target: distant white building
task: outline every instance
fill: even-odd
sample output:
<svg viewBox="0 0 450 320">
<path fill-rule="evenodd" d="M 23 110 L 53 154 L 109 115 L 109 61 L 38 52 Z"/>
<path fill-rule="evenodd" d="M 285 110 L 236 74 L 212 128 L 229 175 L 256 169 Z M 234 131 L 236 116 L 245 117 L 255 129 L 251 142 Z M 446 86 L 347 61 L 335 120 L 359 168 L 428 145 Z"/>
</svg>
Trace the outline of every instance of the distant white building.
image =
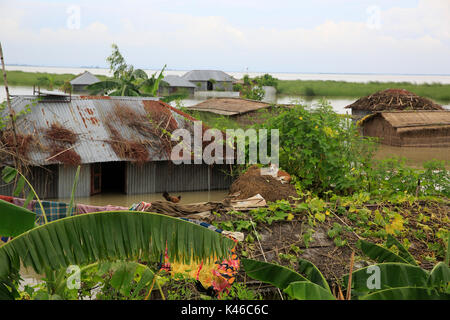
<svg viewBox="0 0 450 320">
<path fill-rule="evenodd" d="M 233 77 L 220 70 L 192 70 L 183 75 L 182 78 L 189 81 L 195 85 L 198 91 L 233 91 L 233 83 L 235 80 Z"/>
<path fill-rule="evenodd" d="M 70 83 L 72 87 L 72 92 L 76 93 L 85 92 L 87 91 L 86 88 L 89 85 L 96 83 L 100 81 L 96 76 L 87 71 L 84 72 L 84 73 L 70 81 Z"/>
</svg>

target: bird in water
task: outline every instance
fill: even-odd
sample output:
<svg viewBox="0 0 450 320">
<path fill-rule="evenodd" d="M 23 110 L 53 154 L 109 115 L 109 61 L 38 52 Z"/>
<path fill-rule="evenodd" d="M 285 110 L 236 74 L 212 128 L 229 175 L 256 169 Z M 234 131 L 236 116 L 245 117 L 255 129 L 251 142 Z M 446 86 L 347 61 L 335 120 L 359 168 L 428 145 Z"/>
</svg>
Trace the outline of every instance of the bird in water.
<svg viewBox="0 0 450 320">
<path fill-rule="evenodd" d="M 169 194 L 166 190 L 163 194 L 163 196 L 166 200 L 170 202 L 177 203 L 181 200 L 181 195 L 180 195 L 177 197 L 169 195 Z"/>
</svg>

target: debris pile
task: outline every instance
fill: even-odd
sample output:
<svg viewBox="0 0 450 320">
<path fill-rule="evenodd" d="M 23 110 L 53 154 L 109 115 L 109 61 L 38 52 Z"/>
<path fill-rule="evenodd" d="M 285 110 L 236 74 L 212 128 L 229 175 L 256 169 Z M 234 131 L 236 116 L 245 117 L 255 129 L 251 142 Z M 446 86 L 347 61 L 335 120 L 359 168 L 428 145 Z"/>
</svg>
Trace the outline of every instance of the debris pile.
<svg viewBox="0 0 450 320">
<path fill-rule="evenodd" d="M 387 110 L 444 110 L 441 106 L 426 98 L 418 96 L 413 93 L 403 89 L 387 89 L 359 99 L 346 107 L 356 110 L 384 111 Z"/>
<path fill-rule="evenodd" d="M 107 126 L 110 133 L 111 139 L 107 141 L 111 146 L 117 156 L 123 159 L 128 159 L 133 160 L 138 163 L 143 163 L 149 161 L 149 157 L 150 155 L 146 143 L 126 139 L 108 122 Z"/>
<path fill-rule="evenodd" d="M 81 163 L 81 158 L 79 154 L 72 149 L 74 148 L 66 148 L 55 144 L 51 146 L 51 156 L 47 159 L 50 161 L 57 161 L 67 165 L 76 166 L 80 165 Z"/>
<path fill-rule="evenodd" d="M 46 129 L 45 132 L 45 137 L 56 142 L 66 143 L 72 145 L 78 140 L 78 138 L 77 134 L 73 132 L 73 131 L 63 127 L 58 123 L 53 123 L 50 128 Z"/>
<path fill-rule="evenodd" d="M 29 134 L 16 134 L 16 144 L 14 144 L 14 135 L 12 130 L 5 130 L 1 132 L 1 137 L 0 139 L 2 146 L 3 151 L 7 154 L 10 155 L 16 154 L 16 145 L 17 147 L 17 151 L 22 158 L 28 159 L 28 153 L 33 145 L 35 139 L 33 135 Z"/>
<path fill-rule="evenodd" d="M 236 194 L 236 199 L 246 199 L 259 194 L 267 201 L 288 200 L 292 200 L 292 197 L 298 197 L 295 187 L 288 183 L 283 183 L 279 180 L 269 175 L 261 175 L 260 169 L 255 165 L 250 167 L 247 171 L 236 179 L 230 187 L 230 195 Z"/>
</svg>

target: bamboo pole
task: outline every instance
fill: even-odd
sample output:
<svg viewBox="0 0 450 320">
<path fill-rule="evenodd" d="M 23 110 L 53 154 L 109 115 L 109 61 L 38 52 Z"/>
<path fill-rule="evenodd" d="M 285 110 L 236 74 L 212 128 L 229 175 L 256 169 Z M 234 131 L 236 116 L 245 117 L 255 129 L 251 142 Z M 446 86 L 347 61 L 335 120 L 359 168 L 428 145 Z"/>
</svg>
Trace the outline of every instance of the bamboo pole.
<svg viewBox="0 0 450 320">
<path fill-rule="evenodd" d="M 13 134 L 13 142 L 15 147 L 16 155 L 14 158 L 15 167 L 20 173 L 21 171 L 20 156 L 19 154 L 17 140 L 18 142 L 15 120 L 15 113 L 11 106 L 11 104 L 8 85 L 7 80 L 7 76 L 5 66 L 4 59 L 1 42 L 0 43 L 0 57 L 2 68 L 4 83 L 6 94 L 7 101 L 7 105 L 9 110 L 9 115 L 11 122 Z"/>
</svg>

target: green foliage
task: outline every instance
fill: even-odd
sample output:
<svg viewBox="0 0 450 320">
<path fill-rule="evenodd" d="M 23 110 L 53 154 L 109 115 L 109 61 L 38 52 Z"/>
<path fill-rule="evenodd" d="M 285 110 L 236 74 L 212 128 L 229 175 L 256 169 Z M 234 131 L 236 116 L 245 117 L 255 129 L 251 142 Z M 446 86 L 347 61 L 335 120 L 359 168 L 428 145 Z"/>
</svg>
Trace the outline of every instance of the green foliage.
<svg viewBox="0 0 450 320">
<path fill-rule="evenodd" d="M 279 80 L 277 89 L 279 94 L 283 95 L 298 96 L 305 95 L 306 91 L 314 92 L 314 96 L 323 97 L 351 97 L 358 98 L 372 94 L 378 91 L 394 88 L 401 88 L 415 93 L 415 94 L 433 99 L 437 101 L 446 102 L 450 101 L 450 85 L 437 83 L 429 84 L 416 84 L 405 82 L 400 83 L 386 82 L 377 82 L 361 83 L 342 81 L 303 80 Z"/>
<path fill-rule="evenodd" d="M 361 138 L 351 121 L 347 121 L 333 111 L 327 102 L 323 101 L 315 110 L 299 105 L 269 120 L 265 126 L 269 129 L 278 129 L 280 137 L 280 166 L 292 175 L 296 176 L 303 190 L 310 190 L 320 194 L 331 190 L 337 194 L 349 194 L 361 186 L 359 170 L 367 166 L 372 157 L 374 147 L 365 139 Z"/>
<path fill-rule="evenodd" d="M 18 235 L 34 227 L 36 215 L 32 212 L 26 209 L 4 201 L 0 199 L 0 235 L 8 237 L 13 237 Z"/>
<path fill-rule="evenodd" d="M 302 300 L 335 300 L 325 279 L 318 269 L 311 262 L 301 259 L 299 261 L 299 273 L 288 268 L 270 263 L 248 259 L 243 259 L 242 262 L 245 272 L 251 277 L 260 281 L 271 284 L 282 290 L 292 298 Z"/>
<path fill-rule="evenodd" d="M 166 246 L 171 260 L 184 261 L 209 259 L 213 256 L 221 257 L 228 256 L 230 248 L 234 245 L 232 241 L 215 232 L 189 222 L 167 216 L 151 213 L 131 211 L 112 211 L 86 214 L 64 218 L 30 230 L 16 237 L 7 243 L 0 247 L 0 283 L 5 283 L 12 280 L 19 271 L 21 264 L 32 267 L 36 273 L 41 274 L 49 270 L 58 270 L 73 265 L 83 265 L 99 261 L 119 259 L 124 260 L 158 261 Z"/>
</svg>

